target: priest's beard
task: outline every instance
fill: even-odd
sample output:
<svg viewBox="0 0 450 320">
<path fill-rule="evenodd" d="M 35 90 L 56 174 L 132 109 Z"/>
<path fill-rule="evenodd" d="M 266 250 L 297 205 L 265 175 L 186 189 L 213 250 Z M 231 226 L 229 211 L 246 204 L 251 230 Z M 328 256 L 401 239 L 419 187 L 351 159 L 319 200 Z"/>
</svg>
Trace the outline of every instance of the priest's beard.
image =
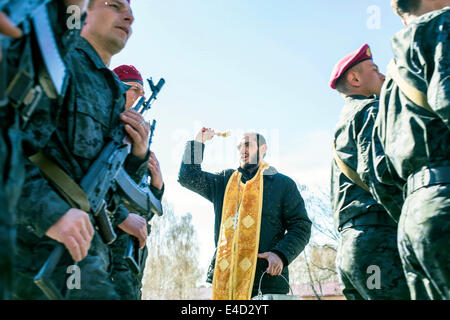
<svg viewBox="0 0 450 320">
<path fill-rule="evenodd" d="M 248 171 L 251 172 L 256 168 L 259 166 L 260 159 L 259 152 L 259 148 L 257 153 L 255 157 L 250 158 L 250 161 L 247 163 L 242 163 L 240 167 L 243 169 Z"/>
</svg>

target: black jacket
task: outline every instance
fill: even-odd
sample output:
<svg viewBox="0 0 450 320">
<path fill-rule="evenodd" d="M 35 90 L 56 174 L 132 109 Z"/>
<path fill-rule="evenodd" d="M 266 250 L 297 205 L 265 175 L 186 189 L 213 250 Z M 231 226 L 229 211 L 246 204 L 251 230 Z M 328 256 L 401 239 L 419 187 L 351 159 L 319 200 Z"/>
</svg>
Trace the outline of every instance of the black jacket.
<svg viewBox="0 0 450 320">
<path fill-rule="evenodd" d="M 308 218 L 303 200 L 294 181 L 290 178 L 278 172 L 271 166 L 264 174 L 264 193 L 259 248 L 259 253 L 272 251 L 280 257 L 285 265 L 282 274 L 288 279 L 288 266 L 302 251 L 309 241 L 311 230 L 311 222 Z M 219 238 L 223 201 L 226 187 L 229 179 L 235 170 L 228 169 L 216 174 L 201 171 L 201 165 L 205 145 L 194 141 L 189 141 L 186 146 L 184 157 L 181 166 L 178 179 L 181 185 L 199 194 L 214 204 L 215 218 L 215 243 L 217 247 L 218 236 Z M 287 293 L 289 288 L 286 282 L 280 277 L 265 275 L 261 285 L 263 293 Z M 268 266 L 267 260 L 258 258 L 253 291 L 254 296 L 257 292 L 259 279 Z M 214 256 L 208 275 L 208 281 L 212 282 L 215 260 Z"/>
</svg>

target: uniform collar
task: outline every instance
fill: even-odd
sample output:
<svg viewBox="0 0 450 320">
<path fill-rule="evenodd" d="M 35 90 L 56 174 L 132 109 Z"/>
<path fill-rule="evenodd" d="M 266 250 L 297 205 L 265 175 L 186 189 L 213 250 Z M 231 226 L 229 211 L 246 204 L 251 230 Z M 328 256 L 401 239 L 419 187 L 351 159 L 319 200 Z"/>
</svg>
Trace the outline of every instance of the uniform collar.
<svg viewBox="0 0 450 320">
<path fill-rule="evenodd" d="M 108 69 L 107 67 L 101 59 L 99 55 L 92 45 L 85 38 L 80 36 L 76 46 L 78 50 L 79 49 L 85 52 L 85 53 L 93 63 L 97 69 Z"/>
<path fill-rule="evenodd" d="M 113 78 L 115 83 L 119 89 L 118 94 L 121 95 L 125 93 L 130 87 L 121 81 L 120 80 L 117 75 L 108 68 L 101 59 L 94 47 L 90 44 L 88 40 L 80 36 L 76 44 L 76 48 L 82 50 L 92 62 L 97 70 L 101 70 L 105 69 L 109 71 L 109 73 Z"/>
<path fill-rule="evenodd" d="M 359 95 L 350 95 L 345 98 L 347 99 L 354 99 L 358 100 L 373 99 L 377 99 L 377 96 L 376 95 L 372 95 L 368 97 L 367 96 Z"/>
</svg>

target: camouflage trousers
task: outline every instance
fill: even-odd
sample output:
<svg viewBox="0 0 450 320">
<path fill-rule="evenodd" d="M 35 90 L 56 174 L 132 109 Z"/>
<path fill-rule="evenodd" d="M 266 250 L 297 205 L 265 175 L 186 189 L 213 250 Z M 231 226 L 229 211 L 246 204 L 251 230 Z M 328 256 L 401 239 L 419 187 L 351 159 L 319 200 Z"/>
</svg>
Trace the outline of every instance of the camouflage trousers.
<svg viewBox="0 0 450 320">
<path fill-rule="evenodd" d="M 75 264 L 66 249 L 52 276 L 52 280 L 56 287 L 66 299 L 81 300 L 91 299 L 100 300 L 109 300 L 120 299 L 114 288 L 111 276 L 111 250 L 101 239 L 97 231 L 95 232 L 88 254 L 83 260 Z M 46 300 L 47 298 L 41 290 L 34 283 L 33 279 L 49 256 L 57 243 L 49 238 L 39 241 L 34 245 L 30 245 L 30 242 L 24 243 L 21 239 L 19 230 L 18 239 L 18 251 L 15 258 L 15 288 L 14 299 L 39 300 Z"/>
<path fill-rule="evenodd" d="M 0 300 L 12 299 L 13 285 L 13 260 L 16 247 L 16 205 L 21 193 L 24 177 L 24 171 L 21 142 L 21 134 L 18 128 L 18 124 L 17 115 L 14 123 L 8 129 L 9 122 L 7 122 L 4 114 L 0 112 L 1 121 L 0 122 Z"/>
<path fill-rule="evenodd" d="M 343 288 L 343 294 L 349 300 L 406 300 L 410 297 L 402 267 L 397 245 L 397 232 L 396 227 L 376 225 L 369 226 L 356 226 L 344 229 L 340 234 L 340 238 L 337 252 L 336 263 L 338 272 Z"/>
<path fill-rule="evenodd" d="M 130 268 L 124 256 L 127 248 L 128 242 L 131 236 L 121 231 L 117 232 L 118 237 L 111 246 L 112 252 L 112 276 L 116 292 L 120 295 L 120 300 L 141 300 L 142 292 L 141 293 L 143 274 L 144 276 L 144 268 L 142 267 L 139 273 L 135 274 Z M 146 245 L 143 249 L 143 256 L 144 266 L 147 256 L 147 249 Z"/>
<path fill-rule="evenodd" d="M 437 185 L 419 189 L 406 198 L 399 222 L 399 248 L 401 257 L 412 299 L 450 299 L 450 185 Z"/>
<path fill-rule="evenodd" d="M 15 249 L 15 230 L 11 227 L 5 224 L 0 224 L 0 244 L 1 242 L 0 251 L 0 300 L 7 300 L 11 299 L 13 288 L 13 256 Z M 9 214 L 8 210 L 2 211 L 0 208 L 0 215 Z"/>
</svg>

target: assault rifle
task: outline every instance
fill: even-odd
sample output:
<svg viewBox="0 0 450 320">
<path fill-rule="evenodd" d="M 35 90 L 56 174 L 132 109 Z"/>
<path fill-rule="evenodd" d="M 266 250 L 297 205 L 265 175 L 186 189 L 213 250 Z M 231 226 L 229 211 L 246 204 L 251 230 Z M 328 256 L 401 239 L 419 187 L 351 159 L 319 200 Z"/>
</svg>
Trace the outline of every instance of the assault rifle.
<svg viewBox="0 0 450 320">
<path fill-rule="evenodd" d="M 127 247 L 123 257 L 127 262 L 129 266 L 133 273 L 138 274 L 140 273 L 145 265 L 145 257 L 143 249 L 139 249 L 139 242 L 136 237 L 130 236 L 128 240 Z M 147 172 L 142 179 L 140 186 L 140 188 L 152 193 L 149 187 L 149 179 L 149 175 Z M 156 120 L 153 120 L 150 127 L 149 150 L 151 145 L 154 132 L 156 124 Z M 154 212 L 149 212 L 149 214 L 144 215 L 145 220 L 146 218 L 148 234 L 150 234 L 150 227 L 147 223 L 154 217 Z M 162 216 L 162 211 L 158 214 Z"/>
<path fill-rule="evenodd" d="M 20 108 L 21 122 L 24 127 L 44 94 L 53 99 L 61 98 L 64 94 L 64 89 L 67 78 L 67 72 L 55 36 L 53 28 L 56 21 L 52 24 L 49 12 L 49 4 L 57 0 L 0 0 L 0 10 L 7 15 L 13 24 L 21 29 L 23 34 L 21 40 L 25 42 L 20 63 L 13 79 L 7 79 L 6 51 L 14 40 L 0 35 L 0 49 L 4 52 L 0 70 L 0 108 L 10 104 L 16 108 Z M 36 44 L 40 52 L 33 49 Z"/>
<path fill-rule="evenodd" d="M 161 215 L 162 213 L 162 209 L 160 201 L 149 191 L 138 187 L 125 171 L 121 169 L 116 177 L 117 183 L 120 188 L 118 196 L 125 201 L 122 202 L 128 210 L 144 216 L 150 214 L 149 213 Z M 151 77 L 146 81 L 148 81 L 152 94 L 148 100 L 142 97 L 136 101 L 132 108 L 142 114 L 151 108 L 151 104 L 156 99 L 158 94 L 165 83 L 164 78 L 160 79 L 156 86 L 154 84 Z M 154 128 L 155 121 L 154 119 L 153 128 L 150 135 L 149 146 L 150 146 Z M 159 206 L 151 206 L 150 203 L 157 203 Z M 132 201 L 127 201 L 130 199 L 135 199 Z"/>
<path fill-rule="evenodd" d="M 151 213 L 161 215 L 162 211 L 161 202 L 148 190 L 140 188 L 124 169 L 125 160 L 131 152 L 131 144 L 127 139 L 122 125 L 116 130 L 121 130 L 117 136 L 122 137 L 108 143 L 101 152 L 99 157 L 95 160 L 82 180 L 80 186 L 86 197 L 88 202 L 91 216 L 95 222 L 94 225 L 105 243 L 110 244 L 117 238 L 108 216 L 113 216 L 122 204 L 131 211 L 143 215 Z M 56 287 L 50 279 L 53 271 L 58 263 L 65 248 L 62 244 L 58 244 L 34 279 L 35 282 L 49 299 L 63 299 L 64 295 Z M 136 111 L 143 115 L 150 109 L 152 103 L 165 83 L 165 79 L 161 79 L 156 86 L 148 79 L 152 93 L 151 97 L 147 100 L 142 96 L 133 107 Z"/>
</svg>

